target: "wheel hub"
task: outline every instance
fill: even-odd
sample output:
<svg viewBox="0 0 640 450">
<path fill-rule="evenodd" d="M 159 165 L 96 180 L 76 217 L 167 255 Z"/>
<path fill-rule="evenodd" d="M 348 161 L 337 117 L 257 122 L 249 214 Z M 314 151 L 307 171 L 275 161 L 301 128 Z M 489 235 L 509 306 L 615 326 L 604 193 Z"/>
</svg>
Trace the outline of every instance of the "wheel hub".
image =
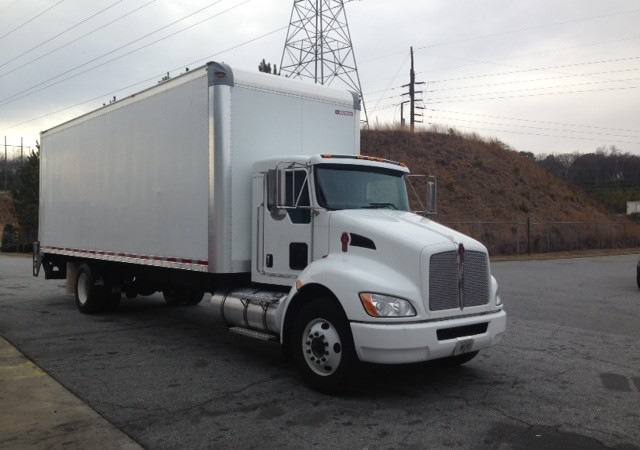
<svg viewBox="0 0 640 450">
<path fill-rule="evenodd" d="M 337 331 L 330 322 L 323 319 L 315 319 L 308 324 L 303 335 L 303 349 L 305 353 L 305 359 L 309 368 L 317 374 L 325 376 L 330 375 L 338 369 L 341 359 L 342 347 L 339 335 Z"/>
</svg>

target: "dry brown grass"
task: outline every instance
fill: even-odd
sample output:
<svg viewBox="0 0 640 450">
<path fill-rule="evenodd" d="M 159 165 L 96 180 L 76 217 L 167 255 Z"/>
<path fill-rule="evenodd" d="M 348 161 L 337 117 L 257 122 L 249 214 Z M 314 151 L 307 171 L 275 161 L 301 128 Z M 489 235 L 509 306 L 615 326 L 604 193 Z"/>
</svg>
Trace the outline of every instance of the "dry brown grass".
<svg viewBox="0 0 640 450">
<path fill-rule="evenodd" d="M 374 130 L 363 130 L 361 134 L 361 153 L 403 162 L 416 174 L 434 174 L 438 180 L 438 212 L 436 220 L 446 223 L 457 222 L 473 222 L 453 226 L 485 242 L 494 253 L 514 253 L 516 236 L 521 236 L 522 248 L 526 248 L 526 223 L 528 217 L 534 223 L 530 243 L 539 251 L 628 246 L 630 238 L 638 245 L 640 226 L 622 217 L 613 216 L 601 205 L 574 187 L 547 172 L 532 160 L 496 140 L 485 140 L 474 134 L 462 134 L 454 130 L 432 130 L 413 133 L 392 127 Z M 549 222 L 578 222 L 589 225 L 541 225 Z M 499 226 L 489 227 L 472 224 L 479 222 L 506 222 Z M 560 248 L 560 242 L 567 248 Z M 552 237 L 556 245 L 551 244 Z"/>
</svg>

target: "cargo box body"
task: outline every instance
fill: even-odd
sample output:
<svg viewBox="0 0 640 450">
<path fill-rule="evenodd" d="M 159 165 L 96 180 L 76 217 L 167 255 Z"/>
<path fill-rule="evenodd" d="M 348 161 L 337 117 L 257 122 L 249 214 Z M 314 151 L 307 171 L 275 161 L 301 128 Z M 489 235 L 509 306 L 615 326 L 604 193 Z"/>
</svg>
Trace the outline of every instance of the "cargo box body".
<svg viewBox="0 0 640 450">
<path fill-rule="evenodd" d="M 348 92 L 327 90 L 270 75 L 237 71 L 223 64 L 209 64 L 46 131 L 41 134 L 40 245 L 43 253 L 223 274 L 251 271 L 251 171 L 254 161 L 276 155 L 359 152 L 359 101 Z"/>
</svg>

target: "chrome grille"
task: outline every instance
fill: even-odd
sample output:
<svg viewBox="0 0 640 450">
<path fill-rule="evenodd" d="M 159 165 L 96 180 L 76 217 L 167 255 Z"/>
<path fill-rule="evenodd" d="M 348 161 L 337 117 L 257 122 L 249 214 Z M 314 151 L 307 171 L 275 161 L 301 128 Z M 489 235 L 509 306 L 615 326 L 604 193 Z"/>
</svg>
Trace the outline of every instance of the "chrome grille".
<svg viewBox="0 0 640 450">
<path fill-rule="evenodd" d="M 455 251 L 433 254 L 430 259 L 429 272 L 429 309 L 433 311 L 455 308 L 459 307 L 457 256 Z"/>
<path fill-rule="evenodd" d="M 465 251 L 464 274 L 462 294 L 460 296 L 457 255 L 457 251 L 450 251 L 431 255 L 429 265 L 429 310 L 435 311 L 488 304 L 489 298 L 489 283 L 488 260 L 486 253 L 475 251 Z"/>
</svg>

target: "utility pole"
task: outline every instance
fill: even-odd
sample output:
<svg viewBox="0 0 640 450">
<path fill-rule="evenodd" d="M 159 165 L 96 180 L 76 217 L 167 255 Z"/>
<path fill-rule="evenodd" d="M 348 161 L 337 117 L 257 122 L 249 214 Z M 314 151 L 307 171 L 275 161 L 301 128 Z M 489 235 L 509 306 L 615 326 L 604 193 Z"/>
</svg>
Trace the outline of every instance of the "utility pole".
<svg viewBox="0 0 640 450">
<path fill-rule="evenodd" d="M 410 73 L 410 83 L 401 87 L 405 88 L 408 87 L 410 91 L 401 95 L 409 95 L 409 100 L 402 102 L 401 106 L 405 103 L 409 102 L 410 106 L 410 123 L 411 129 L 413 132 L 416 123 L 422 123 L 422 120 L 416 120 L 416 116 L 418 117 L 422 117 L 422 113 L 416 113 L 415 110 L 418 109 L 425 109 L 422 107 L 416 107 L 416 94 L 422 94 L 424 91 L 415 91 L 415 84 L 426 84 L 423 82 L 416 82 L 415 79 L 414 60 L 414 56 L 413 47 L 410 47 L 411 62 Z M 402 122 L 404 122 L 403 114 L 401 109 Z"/>
<path fill-rule="evenodd" d="M 5 163 L 4 177 L 5 179 L 5 191 L 8 190 L 8 180 L 7 176 L 8 170 L 8 165 L 7 146 L 7 138 L 8 137 L 4 136 L 4 143 Z"/>
</svg>

